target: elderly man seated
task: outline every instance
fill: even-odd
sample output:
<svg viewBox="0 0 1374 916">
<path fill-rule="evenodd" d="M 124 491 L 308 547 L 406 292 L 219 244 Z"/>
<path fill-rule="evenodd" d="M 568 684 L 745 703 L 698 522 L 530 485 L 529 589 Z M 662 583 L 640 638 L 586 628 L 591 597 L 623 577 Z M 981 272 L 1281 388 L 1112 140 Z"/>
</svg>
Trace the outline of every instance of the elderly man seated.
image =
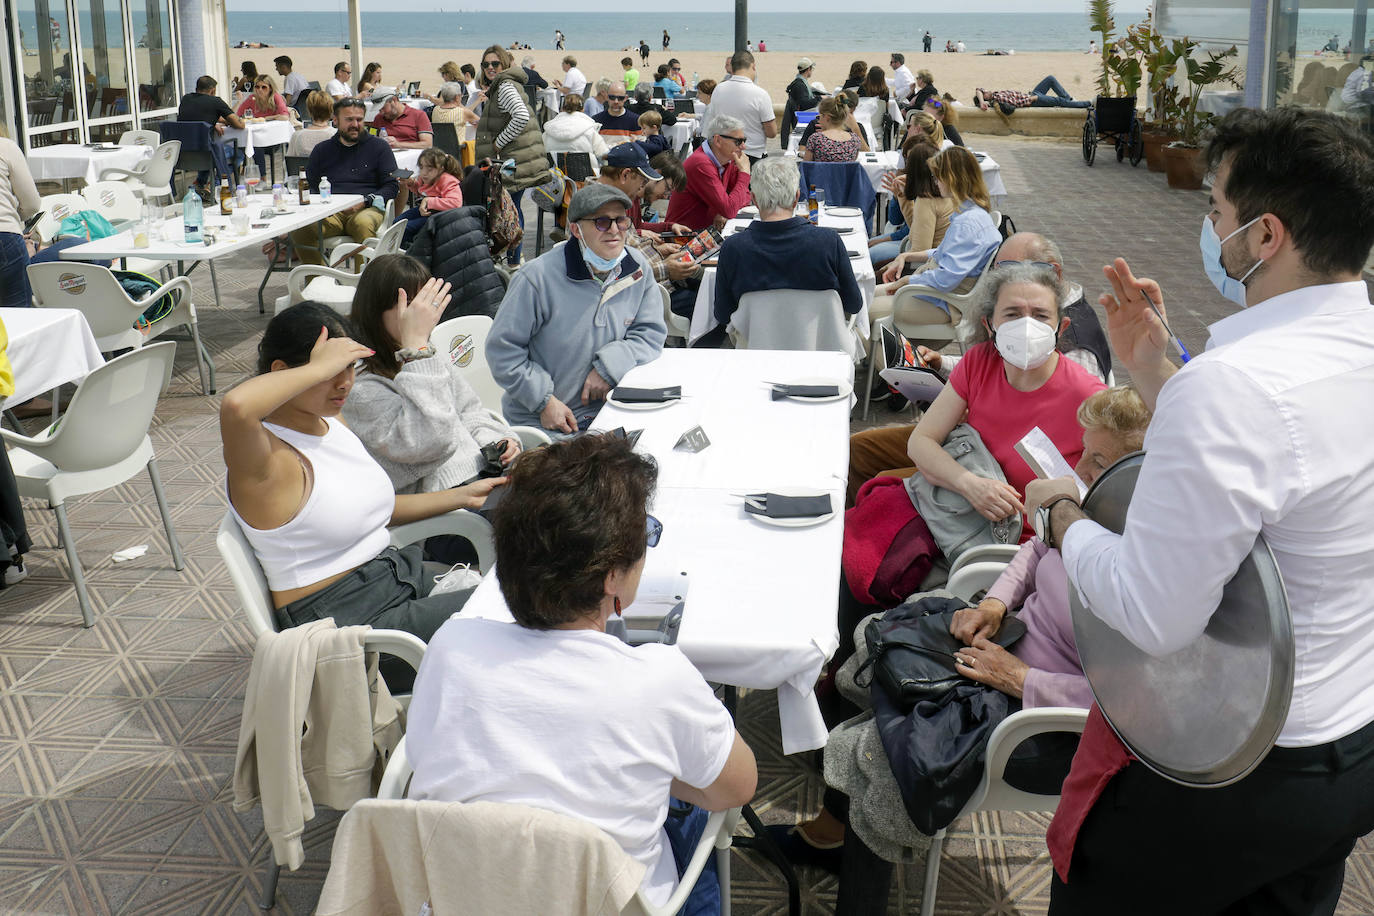
<svg viewBox="0 0 1374 916">
<path fill-rule="evenodd" d="M 433 145 L 433 129 L 429 118 L 424 112 L 405 105 L 395 93 L 382 96 L 379 109 L 372 123 L 380 135 L 385 130 L 385 141 L 393 149 L 427 149 Z"/>
<path fill-rule="evenodd" d="M 632 230 L 630 197 L 616 187 L 594 182 L 575 192 L 569 207 L 569 230 L 572 237 L 523 267 L 513 279 L 488 336 L 488 360 L 495 381 L 506 391 L 502 403 L 504 417 L 513 425 L 539 425 L 557 435 L 569 435 L 587 427 L 599 411 L 608 393 L 632 367 L 658 357 L 666 338 L 661 295 L 647 263 L 640 254 L 627 250 L 626 237 Z"/>
<path fill-rule="evenodd" d="M 593 119 L 599 126 L 600 132 L 609 146 L 633 140 L 642 134 L 638 119 L 638 115 L 627 110 L 628 95 L 624 82 L 613 82 L 608 90 L 605 110 L 593 115 Z"/>
<path fill-rule="evenodd" d="M 775 156 L 761 161 L 754 166 L 748 185 L 760 218 L 725 239 L 719 253 L 713 308 L 714 317 L 722 325 L 728 325 L 743 295 L 750 292 L 776 289 L 837 290 L 845 316 L 857 314 L 864 303 L 842 240 L 834 230 L 813 225 L 806 217 L 793 214 L 800 195 L 800 174 L 794 159 Z"/>
<path fill-rule="evenodd" d="M 306 170 L 307 180 L 312 190 L 317 190 L 322 177 L 328 177 L 334 193 L 364 195 L 362 203 L 291 233 L 291 240 L 303 262 L 314 264 L 324 263 L 318 246 L 322 231 L 323 237 L 346 234 L 359 243 L 375 235 L 381 224 L 388 201 L 393 200 L 398 190 L 395 156 L 387 143 L 363 130 L 365 104 L 360 98 L 346 98 L 335 103 L 334 114 L 337 133 L 318 144 L 311 151 Z"/>
<path fill-rule="evenodd" d="M 739 119 L 729 116 L 714 116 L 707 125 L 707 140 L 682 163 L 687 175 L 686 187 L 671 194 L 666 217 L 667 222 L 682 224 L 696 231 L 712 226 L 721 227 L 748 203 L 751 164 L 744 152 L 746 141 L 743 124 Z"/>
</svg>

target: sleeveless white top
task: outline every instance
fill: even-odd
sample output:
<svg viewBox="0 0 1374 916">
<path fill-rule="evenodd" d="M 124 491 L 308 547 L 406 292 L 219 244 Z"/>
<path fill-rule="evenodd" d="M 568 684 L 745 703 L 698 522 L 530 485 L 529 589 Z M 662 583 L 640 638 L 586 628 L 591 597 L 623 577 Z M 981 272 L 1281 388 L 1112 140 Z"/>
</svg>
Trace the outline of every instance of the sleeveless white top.
<svg viewBox="0 0 1374 916">
<path fill-rule="evenodd" d="M 395 496 L 389 479 L 355 434 L 335 418 L 325 418 L 328 428 L 324 437 L 307 434 L 263 421 L 263 427 L 301 453 L 312 469 L 313 485 L 307 500 L 296 515 L 284 525 L 266 531 L 249 525 L 230 504 L 230 510 L 248 539 L 273 591 L 283 591 L 309 585 L 368 562 L 389 546 L 390 541 L 386 526 L 394 511 Z"/>
</svg>

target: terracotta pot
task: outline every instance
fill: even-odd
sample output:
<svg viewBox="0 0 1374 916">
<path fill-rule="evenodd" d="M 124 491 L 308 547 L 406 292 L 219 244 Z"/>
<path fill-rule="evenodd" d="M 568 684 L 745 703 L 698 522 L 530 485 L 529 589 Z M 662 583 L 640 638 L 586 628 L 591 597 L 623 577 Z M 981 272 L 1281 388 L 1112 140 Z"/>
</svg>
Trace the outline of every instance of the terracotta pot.
<svg viewBox="0 0 1374 916">
<path fill-rule="evenodd" d="M 1202 149 L 1177 146 L 1163 146 L 1162 151 L 1168 186 L 1175 189 L 1194 190 L 1201 190 L 1204 173 Z"/>
<path fill-rule="evenodd" d="M 1144 154 L 1149 172 L 1164 172 L 1164 163 L 1162 149 L 1172 139 L 1168 133 L 1160 131 L 1146 131 L 1141 134 L 1144 146 Z"/>
</svg>

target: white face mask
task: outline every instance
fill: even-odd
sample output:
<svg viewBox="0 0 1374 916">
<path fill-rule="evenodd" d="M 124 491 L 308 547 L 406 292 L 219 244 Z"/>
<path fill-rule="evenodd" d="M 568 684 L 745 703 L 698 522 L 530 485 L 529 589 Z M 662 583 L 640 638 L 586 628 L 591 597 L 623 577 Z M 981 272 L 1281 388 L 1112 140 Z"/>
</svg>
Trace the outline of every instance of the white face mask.
<svg viewBox="0 0 1374 916">
<path fill-rule="evenodd" d="M 998 351 L 1007 362 L 1023 370 L 1035 369 L 1044 364 L 1055 351 L 1056 333 L 1053 328 L 1041 321 L 1029 316 L 1005 322 L 996 329 L 995 344 Z"/>
<path fill-rule="evenodd" d="M 1243 308 L 1247 307 L 1245 282 L 1264 261 L 1263 257 L 1259 259 L 1238 279 L 1230 276 L 1222 261 L 1222 248 L 1225 243 L 1258 221 L 1261 217 L 1257 217 L 1229 234 L 1223 239 L 1217 235 L 1214 224 L 1208 215 L 1204 217 L 1199 243 L 1204 269 L 1210 281 L 1223 296 Z"/>
</svg>

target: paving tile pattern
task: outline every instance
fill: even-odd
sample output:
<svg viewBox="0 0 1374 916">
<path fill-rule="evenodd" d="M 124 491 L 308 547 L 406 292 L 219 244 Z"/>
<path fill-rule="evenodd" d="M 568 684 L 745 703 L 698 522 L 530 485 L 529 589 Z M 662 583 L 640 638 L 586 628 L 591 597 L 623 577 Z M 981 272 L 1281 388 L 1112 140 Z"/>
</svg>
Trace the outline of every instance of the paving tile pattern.
<svg viewBox="0 0 1374 916">
<path fill-rule="evenodd" d="M 191 349 L 180 346 L 172 388 L 160 403 L 152 433 L 187 566 L 174 572 L 146 478 L 77 500 L 69 509 L 98 621 L 83 631 L 50 513 L 34 502 L 27 511 L 35 543 L 27 582 L 0 593 L 0 912 L 31 914 L 253 914 L 266 847 L 259 814 L 233 812 L 230 786 L 242 699 L 253 643 L 213 543 L 225 505 L 215 398 L 200 395 Z M 1232 310 L 1204 280 L 1194 239 L 1205 208 L 1205 194 L 1166 191 L 1162 177 L 1105 159 L 1089 170 L 1072 144 L 991 140 L 979 142 L 1001 162 L 1010 194 L 1004 207 L 1020 228 L 1047 232 L 1065 249 L 1067 275 L 1097 290 L 1100 265 L 1119 253 L 1163 283 L 1175 327 L 1192 349 L 1202 347 L 1205 324 Z M 982 814 L 955 824 L 946 846 L 937 910 L 942 914 L 1033 914 L 1046 912 L 1050 872 L 1043 841 L 1046 815 Z M 219 271 L 224 307 L 214 307 L 206 272 L 194 274 L 202 327 L 225 389 L 253 371 L 257 340 L 267 320 L 255 308 L 262 257 L 243 255 Z M 742 701 L 741 725 L 761 764 L 757 810 L 767 823 L 789 823 L 818 809 L 823 786 L 811 755 L 782 756 L 772 694 L 754 692 Z M 306 866 L 281 880 L 276 911 L 284 916 L 312 911 L 325 873 L 337 815 L 324 811 L 306 831 Z M 735 912 L 755 916 L 787 911 L 777 875 L 752 853 L 736 853 L 733 875 Z M 1374 851 L 1363 841 L 1350 860 L 1340 914 L 1374 912 Z M 819 914 L 833 910 L 835 878 L 803 869 L 804 913 Z M 917 913 L 923 876 L 919 867 L 899 870 L 890 912 Z M 130 563 L 112 563 L 111 553 L 136 544 L 151 545 L 147 555 Z M 873 423 L 897 422 L 905 417 L 880 410 Z M 284 289 L 284 274 L 268 286 L 269 301 Z"/>
</svg>

